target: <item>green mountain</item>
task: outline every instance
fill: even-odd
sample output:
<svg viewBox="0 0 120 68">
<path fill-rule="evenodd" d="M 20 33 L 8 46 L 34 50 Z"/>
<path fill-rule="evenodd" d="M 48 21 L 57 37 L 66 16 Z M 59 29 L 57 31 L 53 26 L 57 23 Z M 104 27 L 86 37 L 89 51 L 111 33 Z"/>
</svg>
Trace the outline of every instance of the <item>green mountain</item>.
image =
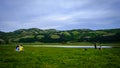
<svg viewBox="0 0 120 68">
<path fill-rule="evenodd" d="M 120 42 L 120 29 L 110 29 L 98 30 L 82 29 L 65 30 L 63 31 L 54 29 L 50 29 L 44 30 L 36 28 L 31 28 L 29 29 L 21 29 L 11 32 L 4 32 L 0 31 L 0 44 L 5 43 L 20 43 L 18 42 L 26 43 L 39 42 L 48 43 L 46 42 L 51 43 L 60 43 L 65 42 L 63 43 L 70 42 Z"/>
</svg>

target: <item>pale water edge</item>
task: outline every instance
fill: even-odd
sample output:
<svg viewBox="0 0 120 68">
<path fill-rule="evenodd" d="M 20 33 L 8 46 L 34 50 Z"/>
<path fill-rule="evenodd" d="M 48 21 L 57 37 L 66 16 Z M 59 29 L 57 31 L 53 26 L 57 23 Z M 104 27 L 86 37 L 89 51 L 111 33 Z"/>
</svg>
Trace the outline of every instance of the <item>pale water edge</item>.
<svg viewBox="0 0 120 68">
<path fill-rule="evenodd" d="M 87 45 L 83 46 L 78 46 L 66 45 L 62 46 L 64 45 L 26 45 L 23 47 L 48 47 L 61 48 L 95 48 L 95 46 L 85 46 Z M 97 46 L 97 48 L 101 48 L 99 47 L 104 48 L 120 48 L 120 46 Z M 10 45 L 0 45 L 3 46 L 12 46 Z M 15 45 L 11 45 L 14 46 L 15 48 Z"/>
<path fill-rule="evenodd" d="M 33 47 L 50 47 L 63 48 L 96 48 L 93 46 L 67 46 L 69 45 L 65 46 L 59 45 L 55 46 L 54 44 L 54 46 L 50 45 L 36 45 L 34 46 L 30 46 Z M 119 46 L 114 47 L 116 46 L 97 46 L 97 48 L 101 48 L 99 47 L 104 48 L 119 48 Z"/>
</svg>

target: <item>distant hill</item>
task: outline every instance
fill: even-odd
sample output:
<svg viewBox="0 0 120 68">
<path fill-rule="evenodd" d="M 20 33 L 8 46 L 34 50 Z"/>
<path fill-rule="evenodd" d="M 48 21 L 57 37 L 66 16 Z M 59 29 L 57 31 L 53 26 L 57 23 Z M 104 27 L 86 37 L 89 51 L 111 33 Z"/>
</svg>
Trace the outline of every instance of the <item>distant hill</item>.
<svg viewBox="0 0 120 68">
<path fill-rule="evenodd" d="M 3 43 L 18 43 L 20 42 L 25 43 L 40 42 L 47 43 L 45 42 L 52 43 L 57 43 L 55 42 L 59 43 L 76 42 L 120 42 L 120 29 L 112 29 L 96 30 L 84 29 L 80 29 L 66 30 L 62 31 L 54 29 L 50 29 L 44 30 L 36 28 L 31 28 L 29 29 L 21 29 L 11 32 L 4 32 L 0 31 L 0 41 L 1 45 Z"/>
</svg>

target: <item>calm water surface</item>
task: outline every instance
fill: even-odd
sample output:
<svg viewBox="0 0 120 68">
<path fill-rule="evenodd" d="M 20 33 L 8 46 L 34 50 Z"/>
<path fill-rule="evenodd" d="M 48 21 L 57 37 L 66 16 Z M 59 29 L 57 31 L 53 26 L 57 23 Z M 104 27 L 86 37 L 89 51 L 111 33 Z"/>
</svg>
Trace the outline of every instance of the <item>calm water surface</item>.
<svg viewBox="0 0 120 68">
<path fill-rule="evenodd" d="M 96 48 L 93 46 L 71 46 L 65 45 L 67 46 L 57 45 L 58 46 L 52 45 L 54 46 L 50 45 L 36 45 L 33 47 L 50 47 L 63 48 Z M 113 46 L 101 46 L 101 48 L 113 48 Z M 97 48 L 100 48 L 100 46 L 97 46 Z"/>
</svg>

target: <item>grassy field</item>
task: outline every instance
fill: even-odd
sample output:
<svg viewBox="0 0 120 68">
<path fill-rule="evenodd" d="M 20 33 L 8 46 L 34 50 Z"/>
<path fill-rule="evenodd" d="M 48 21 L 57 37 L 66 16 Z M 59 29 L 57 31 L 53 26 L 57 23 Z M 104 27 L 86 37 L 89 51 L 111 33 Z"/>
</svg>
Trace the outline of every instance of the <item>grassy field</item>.
<svg viewBox="0 0 120 68">
<path fill-rule="evenodd" d="M 18 43 L 18 44 L 29 45 L 33 46 L 34 45 L 61 45 L 68 46 L 66 45 L 77 46 L 94 46 L 94 44 L 90 42 L 86 42 L 72 43 L 42 43 L 37 42 L 33 43 Z M 118 43 L 103 43 L 99 44 L 101 43 L 96 43 L 97 46 L 101 45 L 102 46 L 120 46 L 120 43 L 116 42 Z M 4 45 L 13 46 L 17 45 L 16 43 L 12 43 L 10 44 L 0 44 L 0 45 Z"/>
<path fill-rule="evenodd" d="M 0 46 L 0 68 L 120 68 L 120 48 L 114 48 L 104 49 L 100 51 L 101 50 L 95 49 L 87 49 L 87 50 L 76 48 L 56 48 L 40 47 L 32 47 L 24 46 L 25 50 L 24 52 L 16 52 L 15 50 L 15 46 Z"/>
</svg>

